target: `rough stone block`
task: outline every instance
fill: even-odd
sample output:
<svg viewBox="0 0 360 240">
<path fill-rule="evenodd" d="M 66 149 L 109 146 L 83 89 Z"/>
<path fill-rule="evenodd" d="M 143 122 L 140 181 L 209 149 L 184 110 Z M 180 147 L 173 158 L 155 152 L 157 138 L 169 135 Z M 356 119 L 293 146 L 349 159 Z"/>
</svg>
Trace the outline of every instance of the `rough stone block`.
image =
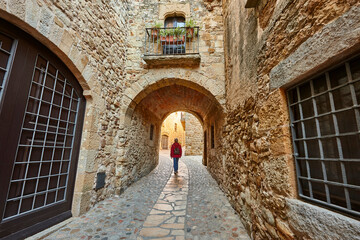
<svg viewBox="0 0 360 240">
<path fill-rule="evenodd" d="M 296 51 L 273 68 L 270 73 L 270 87 L 273 88 L 285 87 L 297 81 L 322 69 L 327 65 L 335 61 L 337 57 L 342 57 L 341 54 L 359 43 L 358 39 L 360 38 L 360 7 L 355 6 L 336 20 L 324 26 L 321 31 L 315 34 L 300 45 Z"/>
</svg>

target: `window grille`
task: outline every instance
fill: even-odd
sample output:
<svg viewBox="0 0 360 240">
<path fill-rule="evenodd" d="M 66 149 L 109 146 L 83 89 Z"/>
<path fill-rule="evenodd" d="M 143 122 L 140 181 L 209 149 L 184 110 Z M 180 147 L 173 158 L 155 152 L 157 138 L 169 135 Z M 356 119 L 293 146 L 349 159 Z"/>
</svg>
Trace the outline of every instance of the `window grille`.
<svg viewBox="0 0 360 240">
<path fill-rule="evenodd" d="M 289 105 L 298 186 L 300 197 L 322 204 L 353 215 L 360 216 L 360 113 L 359 105 L 360 101 L 360 55 L 358 57 L 293 88 L 288 90 L 287 94 Z"/>
<path fill-rule="evenodd" d="M 2 98 L 3 92 L 6 82 L 7 76 L 10 70 L 11 62 L 13 54 L 14 39 L 2 33 L 0 33 L 0 104 Z"/>
<path fill-rule="evenodd" d="M 80 97 L 76 94 L 75 90 L 67 79 L 63 76 L 61 72 L 56 68 L 46 59 L 39 55 L 35 65 L 24 118 L 14 166 L 9 188 L 4 215 L 4 220 L 43 208 L 65 200 L 68 184 L 69 169 L 71 162 L 71 155 L 74 143 L 74 137 L 76 126 Z"/>
</svg>

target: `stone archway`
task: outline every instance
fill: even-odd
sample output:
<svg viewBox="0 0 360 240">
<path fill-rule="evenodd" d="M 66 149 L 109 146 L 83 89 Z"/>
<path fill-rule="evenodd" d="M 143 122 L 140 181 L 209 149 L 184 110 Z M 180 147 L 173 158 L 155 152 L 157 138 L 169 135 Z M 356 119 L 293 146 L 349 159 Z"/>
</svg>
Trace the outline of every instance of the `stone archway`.
<svg viewBox="0 0 360 240">
<path fill-rule="evenodd" d="M 125 112 L 125 119 L 123 127 L 124 131 L 122 138 L 122 142 L 119 147 L 119 156 L 117 162 L 117 176 L 119 188 L 124 188 L 134 181 L 150 172 L 158 164 L 158 153 L 160 146 L 160 131 L 163 120 L 171 113 L 177 111 L 182 111 L 189 112 L 196 116 L 203 125 L 204 130 L 209 130 L 212 126 L 216 126 L 216 130 L 220 131 L 223 121 L 223 107 L 218 100 L 223 98 L 219 93 L 216 98 L 212 92 L 221 93 L 207 82 L 205 82 L 205 87 L 195 82 L 202 79 L 189 80 L 174 78 L 165 78 L 148 85 L 146 87 L 133 96 Z M 216 148 L 209 147 L 206 155 L 213 158 L 217 158 L 217 153 Z M 220 134 L 216 134 L 216 145 L 220 147 Z M 152 137 L 150 129 L 154 129 Z"/>
</svg>

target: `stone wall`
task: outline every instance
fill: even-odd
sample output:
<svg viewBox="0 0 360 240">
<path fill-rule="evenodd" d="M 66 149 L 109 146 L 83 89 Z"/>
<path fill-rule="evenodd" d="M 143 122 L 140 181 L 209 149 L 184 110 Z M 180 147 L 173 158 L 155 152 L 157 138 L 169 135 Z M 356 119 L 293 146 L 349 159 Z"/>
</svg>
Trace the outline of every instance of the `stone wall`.
<svg viewBox="0 0 360 240">
<path fill-rule="evenodd" d="M 32 35 L 57 55 L 70 69 L 83 87 L 87 103 L 86 110 L 73 204 L 73 215 L 81 214 L 98 201 L 115 194 L 119 193 L 131 183 L 155 167 L 157 163 L 157 154 L 160 129 L 160 118 L 134 100 L 140 92 L 161 81 L 167 83 L 169 79 L 181 79 L 187 87 L 189 82 L 195 83 L 200 87 L 202 92 L 215 98 L 214 102 L 225 104 L 225 89 L 222 9 L 219 1 L 210 2 L 183 0 L 161 1 L 155 0 L 133 1 L 122 1 L 114 0 L 103 2 L 29 0 L 25 1 L 3 0 L 0 4 L 0 17 L 16 25 Z M 149 68 L 143 60 L 145 28 L 157 21 L 163 21 L 165 16 L 169 11 L 173 14 L 180 10 L 185 3 L 185 17 L 194 19 L 200 25 L 200 49 L 201 63 L 198 67 L 177 66 L 169 68 Z M 152 123 L 155 127 L 155 143 L 143 149 L 134 147 L 134 143 L 148 144 L 145 137 Z M 106 172 L 105 188 L 95 190 L 96 176 L 98 172 Z M 169 112 L 180 110 L 181 106 L 174 106 Z M 145 153 L 149 153 L 150 159 Z"/>
<path fill-rule="evenodd" d="M 201 87 L 206 95 L 211 95 L 215 100 L 216 104 L 224 106 L 225 102 L 225 85 L 224 52 L 223 40 L 224 32 L 222 13 L 221 1 L 216 0 L 211 2 L 184 0 L 147 0 L 145 1 L 131 1 L 128 13 L 128 20 L 130 28 L 127 45 L 127 51 L 126 72 L 127 80 L 125 84 L 126 89 L 121 100 L 123 118 L 121 128 L 127 129 L 132 115 L 133 109 L 147 96 L 164 85 L 164 88 L 170 81 L 177 80 L 177 85 L 186 86 L 195 82 L 196 88 Z M 143 59 L 144 50 L 145 28 L 150 27 L 156 22 L 164 22 L 165 17 L 172 14 L 176 14 L 195 20 L 200 28 L 199 53 L 201 60 L 200 65 L 190 67 L 186 65 L 163 64 L 162 66 L 154 67 L 149 67 Z M 154 115 L 161 108 L 167 109 L 168 113 L 176 111 L 196 111 L 193 109 L 184 108 L 184 104 L 170 105 L 156 105 L 162 103 L 160 95 L 159 103 L 150 104 L 146 103 L 149 111 L 153 111 Z M 132 156 L 131 151 L 130 144 L 125 144 L 118 152 L 119 166 L 124 162 L 133 162 L 128 157 Z M 121 136 L 128 143 L 135 141 L 129 138 L 137 138 L 137 136 L 127 135 L 125 130 Z M 119 172 L 119 183 L 124 183 L 121 176 L 125 176 L 127 174 Z M 212 156 L 216 158 L 216 154 L 213 150 Z M 119 189 L 127 186 L 118 185 Z M 204 113 L 210 109 L 203 109 Z M 204 100 L 198 98 L 199 102 Z M 146 122 L 145 117 L 142 121 Z M 190 88 L 194 89 L 194 85 Z M 205 115 L 210 113 L 206 112 Z"/>
<path fill-rule="evenodd" d="M 73 205 L 73 214 L 78 215 L 84 212 L 97 201 L 115 193 L 115 167 L 117 143 L 123 141 L 118 135 L 123 129 L 119 129 L 120 119 L 120 103 L 122 94 L 124 90 L 126 77 L 125 64 L 127 59 L 126 46 L 129 29 L 128 21 L 129 1 L 118 1 L 114 0 L 105 2 L 63 1 L 56 1 L 30 0 L 26 1 L 2 0 L 0 4 L 0 17 L 19 27 L 37 39 L 57 55 L 73 73 L 80 83 L 84 90 L 84 94 L 87 100 L 86 114 L 77 173 Z M 94 190 L 96 173 L 100 171 L 106 172 L 106 188 L 96 191 Z"/>
<path fill-rule="evenodd" d="M 185 126 L 186 150 L 185 155 L 187 156 L 202 155 L 203 153 L 203 127 L 200 122 L 195 116 L 191 114 L 185 113 Z"/>
<path fill-rule="evenodd" d="M 134 113 L 131 120 L 131 125 L 125 130 L 125 134 L 129 136 L 124 144 L 130 146 L 124 158 L 119 158 L 116 167 L 116 176 L 119 182 L 117 182 L 118 189 L 117 193 L 121 193 L 125 188 L 142 177 L 148 174 L 158 163 L 158 157 L 160 137 L 159 132 L 161 125 L 161 121 L 149 111 L 141 106 L 139 106 Z M 152 137 L 150 137 L 151 133 L 151 125 L 153 125 Z"/>
<path fill-rule="evenodd" d="M 330 235 L 337 239 L 356 239 L 359 234 L 358 230 L 359 222 L 328 210 L 320 211 L 303 201 L 296 200 L 297 193 L 288 114 L 285 92 L 279 88 L 270 88 L 270 71 L 291 55 L 302 46 L 311 46 L 305 42 L 316 34 L 323 37 L 326 26 L 337 20 L 344 22 L 341 18 L 350 10 L 359 9 L 359 1 L 318 0 L 306 1 L 272 0 L 268 1 L 260 0 L 255 9 L 245 9 L 245 1 L 237 0 L 223 0 L 225 26 L 226 92 L 227 112 L 224 127 L 221 131 L 222 139 L 223 162 L 208 163 L 209 170 L 227 194 L 233 206 L 238 212 L 253 239 L 327 239 Z M 338 218 L 346 219 L 349 224 L 345 231 L 330 222 L 336 222 Z M 307 64 L 308 71 L 318 68 L 321 63 L 314 60 Z M 359 40 L 353 39 L 345 42 L 348 48 L 359 44 Z M 277 72 L 276 79 L 288 78 L 288 75 L 281 75 Z M 359 21 L 354 13 L 350 25 Z M 294 83 L 300 79 L 287 79 L 287 83 Z M 302 48 L 305 54 L 311 53 L 310 48 Z M 321 218 L 325 214 L 328 219 L 325 223 Z M 320 233 L 318 229 L 329 229 Z M 313 212 L 307 216 L 306 211 Z M 340 55 L 344 52 L 338 51 Z"/>
</svg>

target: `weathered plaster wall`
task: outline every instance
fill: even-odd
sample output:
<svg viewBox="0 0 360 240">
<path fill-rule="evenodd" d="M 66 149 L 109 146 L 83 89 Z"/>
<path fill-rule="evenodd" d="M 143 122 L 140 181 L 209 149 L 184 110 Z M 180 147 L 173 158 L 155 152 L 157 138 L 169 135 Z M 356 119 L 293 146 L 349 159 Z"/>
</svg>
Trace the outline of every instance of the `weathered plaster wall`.
<svg viewBox="0 0 360 240">
<path fill-rule="evenodd" d="M 200 122 L 195 116 L 191 114 L 185 113 L 185 125 L 186 153 L 184 153 L 188 156 L 198 155 L 202 155 L 203 153 L 203 128 Z"/>
<path fill-rule="evenodd" d="M 288 114 L 285 91 L 275 84 L 296 82 L 307 71 L 319 69 L 316 54 L 310 55 L 314 57 L 304 65 L 294 64 L 301 57 L 314 52 L 308 39 L 317 38 L 318 46 L 325 45 L 332 49 L 331 45 L 326 45 L 326 36 L 332 36 L 338 42 L 329 56 L 327 51 L 324 62 L 333 56 L 343 54 L 352 47 L 359 44 L 359 38 L 353 37 L 358 33 L 350 30 L 344 42 L 339 38 L 340 34 L 332 33 L 328 29 L 338 33 L 344 31 L 342 27 L 358 25 L 359 20 L 355 13 L 347 13 L 359 8 L 358 1 L 350 0 L 346 1 L 330 0 L 294 1 L 282 0 L 260 1 L 255 9 L 244 9 L 245 1 L 238 0 L 230 1 L 223 1 L 226 36 L 225 41 L 227 115 L 222 133 L 223 161 L 208 165 L 209 170 L 220 184 L 221 188 L 226 192 L 234 208 L 238 211 L 253 239 L 326 239 L 330 235 L 337 239 L 357 239 L 359 222 L 329 210 L 317 211 L 312 205 L 300 200 L 290 200 L 297 198 L 297 193 Z M 335 224 L 338 218 L 346 219 L 349 224 L 345 231 Z M 329 27 L 339 19 L 341 28 Z M 319 217 L 325 214 L 329 221 L 325 222 Z M 295 68 L 295 73 L 286 67 Z M 320 233 L 318 229 L 329 229 Z M 326 51 L 323 47 L 318 53 Z M 297 50 L 301 48 L 301 55 Z M 307 211 L 313 213 L 308 215 Z"/>
</svg>

